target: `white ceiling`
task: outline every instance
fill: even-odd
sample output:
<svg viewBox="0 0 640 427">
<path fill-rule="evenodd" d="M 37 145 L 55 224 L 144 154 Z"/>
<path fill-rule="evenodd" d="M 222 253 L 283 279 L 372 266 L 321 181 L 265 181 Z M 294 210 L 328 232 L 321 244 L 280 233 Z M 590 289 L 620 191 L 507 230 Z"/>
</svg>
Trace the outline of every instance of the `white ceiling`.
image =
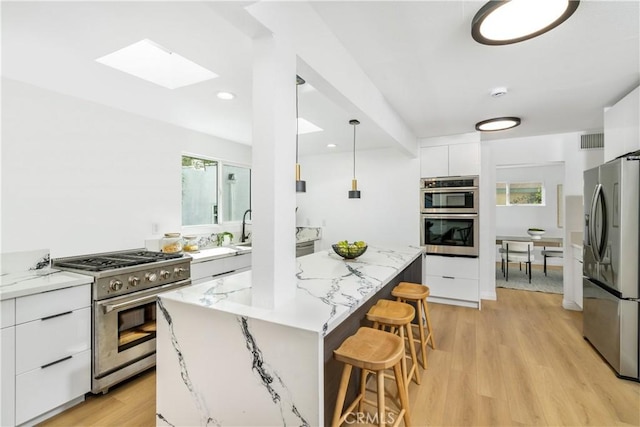
<svg viewBox="0 0 640 427">
<path fill-rule="evenodd" d="M 417 138 L 473 132 L 476 121 L 503 115 L 521 116 L 523 125 L 510 131 L 483 135 L 483 139 L 506 138 L 576 131 L 602 131 L 603 111 L 640 83 L 640 1 L 582 1 L 574 15 L 563 25 L 535 39 L 507 46 L 487 46 L 476 43 L 470 36 L 471 19 L 484 2 L 440 1 L 333 1 L 311 2 L 314 9 Z M 2 2 L 2 76 L 245 144 L 251 144 L 251 36 L 264 30 L 243 8 L 251 2 Z M 146 37 L 219 74 L 219 78 L 171 91 L 96 63 L 95 59 Z M 326 143 L 338 143 L 336 150 L 350 150 L 353 132 L 347 121 L 353 117 L 348 105 L 339 105 L 318 91 L 300 88 L 300 114 L 326 131 L 300 136 L 300 154 L 327 152 Z M 358 128 L 358 149 L 393 146 L 395 141 L 375 126 Z M 238 95 L 234 101 L 221 101 L 214 96 L 221 89 Z M 492 87 L 506 86 L 510 93 L 500 98 L 489 97 Z"/>
</svg>

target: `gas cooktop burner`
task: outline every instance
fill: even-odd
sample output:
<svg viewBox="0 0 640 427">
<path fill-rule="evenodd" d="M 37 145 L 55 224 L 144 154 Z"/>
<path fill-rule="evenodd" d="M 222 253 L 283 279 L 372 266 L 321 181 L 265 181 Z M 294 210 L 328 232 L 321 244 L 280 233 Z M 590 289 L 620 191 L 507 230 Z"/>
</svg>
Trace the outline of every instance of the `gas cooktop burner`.
<svg viewBox="0 0 640 427">
<path fill-rule="evenodd" d="M 164 261 L 183 257 L 180 253 L 173 254 L 140 250 L 129 251 L 94 255 L 61 259 L 55 262 L 53 266 L 71 268 L 80 270 L 96 272 L 133 266 L 161 261 Z"/>
</svg>

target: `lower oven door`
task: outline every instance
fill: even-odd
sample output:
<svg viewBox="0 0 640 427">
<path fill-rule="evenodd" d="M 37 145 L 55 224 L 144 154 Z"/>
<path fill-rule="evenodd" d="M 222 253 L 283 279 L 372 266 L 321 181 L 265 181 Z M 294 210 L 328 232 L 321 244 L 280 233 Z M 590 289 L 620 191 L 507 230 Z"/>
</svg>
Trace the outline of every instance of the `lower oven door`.
<svg viewBox="0 0 640 427">
<path fill-rule="evenodd" d="M 426 254 L 449 255 L 455 255 L 477 257 L 479 253 L 479 223 L 477 214 L 423 214 L 421 217 L 421 245 L 424 246 Z"/>
<path fill-rule="evenodd" d="M 93 340 L 94 355 L 93 360 L 93 378 L 99 378 L 149 355 L 154 354 L 156 347 L 156 299 L 158 294 L 188 285 L 192 282 L 188 279 L 177 282 L 138 292 L 94 302 L 94 317 Z"/>
</svg>

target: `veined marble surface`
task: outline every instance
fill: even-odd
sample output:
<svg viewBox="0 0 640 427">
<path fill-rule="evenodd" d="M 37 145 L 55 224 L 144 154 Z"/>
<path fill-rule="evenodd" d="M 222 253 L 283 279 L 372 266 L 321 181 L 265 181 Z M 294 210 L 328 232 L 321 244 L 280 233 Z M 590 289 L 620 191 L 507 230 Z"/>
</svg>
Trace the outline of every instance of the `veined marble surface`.
<svg viewBox="0 0 640 427">
<path fill-rule="evenodd" d="M 162 294 L 158 297 L 156 421 L 157 426 L 307 426 L 324 425 L 324 336 L 407 267 L 423 253 L 422 247 L 379 248 L 370 246 L 365 254 L 355 260 L 345 260 L 332 252 L 322 251 L 297 259 L 298 270 L 295 279 L 297 288 L 295 300 L 283 308 L 268 310 L 251 306 L 251 272 L 241 273 Z"/>
<path fill-rule="evenodd" d="M 322 229 L 319 227 L 296 227 L 296 243 L 303 243 L 317 240 L 321 239 L 322 235 Z"/>
<path fill-rule="evenodd" d="M 250 271 L 229 276 L 163 294 L 160 298 L 169 299 L 249 317 L 326 334 L 382 287 L 401 270 L 405 268 L 424 251 L 418 247 L 380 248 L 369 246 L 366 253 L 354 260 L 346 260 L 331 251 L 324 250 L 304 257 L 297 258 L 296 291 L 295 301 L 277 310 L 268 310 L 251 306 L 251 284 L 253 279 Z"/>
<path fill-rule="evenodd" d="M 10 299 L 73 286 L 77 286 L 93 282 L 93 277 L 54 269 L 50 267 L 50 254 L 48 249 L 40 250 L 2 253 L 2 272 L 0 276 L 0 300 Z"/>
</svg>

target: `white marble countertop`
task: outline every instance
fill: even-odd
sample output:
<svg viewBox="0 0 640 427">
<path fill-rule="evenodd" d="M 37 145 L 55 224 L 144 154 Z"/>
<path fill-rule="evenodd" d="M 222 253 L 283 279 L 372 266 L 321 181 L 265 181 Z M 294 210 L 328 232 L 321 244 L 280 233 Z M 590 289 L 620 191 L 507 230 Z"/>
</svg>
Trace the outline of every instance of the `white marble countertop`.
<svg viewBox="0 0 640 427">
<path fill-rule="evenodd" d="M 248 253 L 251 253 L 252 249 L 251 246 L 232 246 L 223 246 L 214 248 L 204 249 L 194 252 L 185 252 L 185 254 L 192 258 L 192 263 L 198 263 L 222 258 L 231 257 Z"/>
<path fill-rule="evenodd" d="M 3 274 L 0 278 L 0 300 L 15 298 L 75 286 L 87 284 L 93 282 L 93 277 L 50 268 L 45 268 L 41 269 Z"/>
<path fill-rule="evenodd" d="M 331 251 L 324 250 L 297 259 L 297 273 L 295 278 L 297 287 L 295 301 L 279 309 L 271 310 L 251 306 L 251 272 L 245 272 L 210 281 L 162 294 L 161 298 L 177 301 L 317 332 L 325 335 L 338 325 L 356 309 L 423 253 L 423 248 L 410 246 L 380 248 L 369 246 L 368 251 L 355 260 L 345 260 Z"/>
</svg>

